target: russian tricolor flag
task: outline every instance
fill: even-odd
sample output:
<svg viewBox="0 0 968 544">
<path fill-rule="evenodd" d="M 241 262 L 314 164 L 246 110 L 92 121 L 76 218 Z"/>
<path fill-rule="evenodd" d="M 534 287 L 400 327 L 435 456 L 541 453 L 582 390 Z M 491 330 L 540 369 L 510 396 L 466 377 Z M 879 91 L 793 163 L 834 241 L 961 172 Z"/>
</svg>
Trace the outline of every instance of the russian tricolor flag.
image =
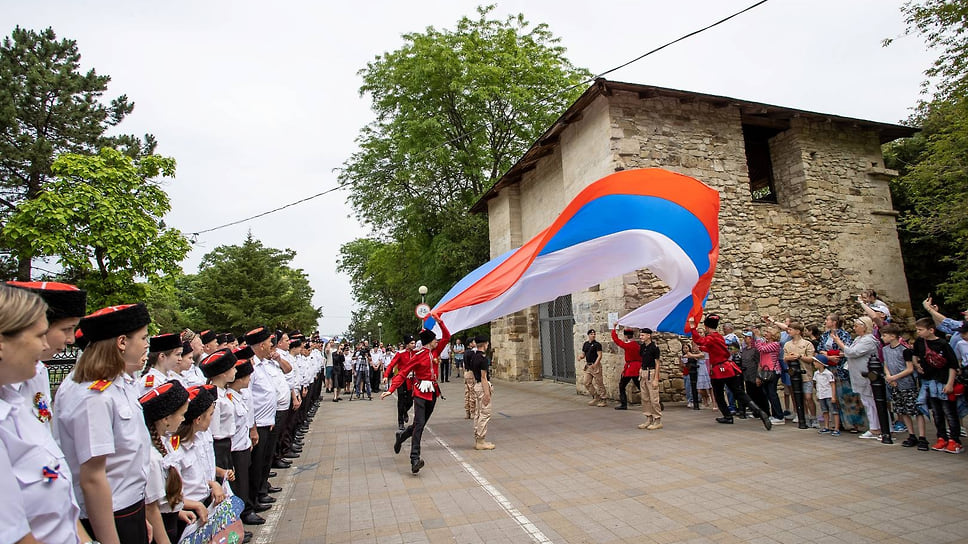
<svg viewBox="0 0 968 544">
<path fill-rule="evenodd" d="M 718 226 L 719 196 L 717 191 L 690 177 L 659 169 L 639 169 L 618 172 L 596 181 L 581 191 L 550 226 L 519 248 L 504 254 L 483 265 L 458 282 L 432 310 L 432 315 L 441 318 L 453 332 L 473 327 L 565 294 L 577 292 L 612 278 L 644 268 L 648 269 L 671 288 L 667 293 L 620 318 L 619 322 L 628 327 L 647 327 L 660 331 L 685 334 L 689 316 L 700 322 L 719 252 Z M 429 329 L 436 325 L 432 317 L 425 324 Z"/>
</svg>

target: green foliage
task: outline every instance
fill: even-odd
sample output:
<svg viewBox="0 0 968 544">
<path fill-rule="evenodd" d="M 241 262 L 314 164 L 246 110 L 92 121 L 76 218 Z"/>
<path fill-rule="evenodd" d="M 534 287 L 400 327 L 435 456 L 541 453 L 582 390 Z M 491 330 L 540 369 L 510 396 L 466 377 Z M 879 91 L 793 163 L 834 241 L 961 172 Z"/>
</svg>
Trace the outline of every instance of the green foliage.
<svg viewBox="0 0 968 544">
<path fill-rule="evenodd" d="M 31 255 L 56 257 L 64 268 L 67 278 L 89 290 L 89 304 L 96 307 L 145 299 L 145 285 L 134 282 L 136 278 L 154 280 L 161 276 L 181 273 L 179 262 L 188 254 L 189 243 L 178 230 L 165 227 L 162 218 L 170 209 L 169 198 L 155 178 L 174 176 L 175 163 L 173 159 L 152 155 L 135 160 L 112 148 L 104 148 L 95 156 L 71 154 L 60 155 L 51 167 L 56 180 L 49 182 L 49 188 L 35 198 L 21 204 L 0 233 L 13 247 L 22 248 Z"/>
<path fill-rule="evenodd" d="M 922 125 L 922 133 L 911 138 L 885 146 L 886 164 L 902 173 L 891 185 L 895 205 L 901 213 L 899 227 L 910 291 L 916 308 L 927 293 L 941 293 L 950 311 L 968 305 L 968 216 L 968 147 L 968 17 L 968 4 L 962 1 L 927 0 L 919 4 L 910 1 L 903 8 L 908 26 L 907 32 L 921 34 L 931 47 L 941 50 L 939 58 L 926 73 L 937 85 L 937 91 L 930 99 L 921 103 L 909 122 Z"/>
<path fill-rule="evenodd" d="M 300 269 L 292 269 L 288 265 L 297 253 L 289 249 L 281 250 L 265 247 L 249 233 L 242 245 L 221 246 L 204 256 L 198 274 L 182 282 L 179 296 L 183 299 L 182 307 L 193 309 L 184 313 L 189 326 L 242 333 L 262 325 L 307 331 L 315 330 L 321 310 L 313 307 L 311 301 L 314 293 L 304 272 Z"/>
<path fill-rule="evenodd" d="M 51 28 L 38 32 L 18 27 L 0 45 L 0 171 L 0 223 L 5 222 L 23 202 L 34 199 L 49 189 L 48 184 L 55 156 L 66 153 L 96 153 L 101 147 L 117 147 L 132 157 L 152 153 L 156 142 L 150 134 L 143 140 L 131 135 L 108 137 L 104 132 L 109 128 L 118 125 L 135 107 L 124 94 L 105 104 L 100 101 L 111 77 L 97 74 L 94 69 L 80 73 L 80 59 L 75 40 L 58 40 Z M 20 262 L 18 275 L 23 279 L 29 279 L 31 254 L 26 246 L 12 246 L 7 240 L 0 240 L 0 247 L 9 249 Z"/>
<path fill-rule="evenodd" d="M 486 217 L 468 214 L 468 209 L 584 89 L 579 85 L 591 75 L 586 70 L 575 68 L 564 56 L 565 50 L 544 23 L 533 26 L 520 15 L 502 20 L 489 18 L 494 6 L 479 7 L 477 19 L 462 18 L 453 31 L 428 27 L 425 32 L 405 34 L 402 48 L 378 57 L 359 72 L 364 82 L 359 92 L 370 95 L 377 120 L 362 129 L 357 141 L 361 149 L 347 160 L 339 178 L 351 187 L 350 201 L 357 216 L 375 230 L 375 238 L 352 241 L 341 249 L 340 270 L 349 273 L 359 309 L 354 315 L 352 331 L 369 333 L 370 322 L 384 321 L 384 335 L 411 333 L 417 321 L 413 314 L 417 285 L 429 286 L 428 303 L 438 300 L 458 279 L 487 260 L 489 253 Z"/>
</svg>

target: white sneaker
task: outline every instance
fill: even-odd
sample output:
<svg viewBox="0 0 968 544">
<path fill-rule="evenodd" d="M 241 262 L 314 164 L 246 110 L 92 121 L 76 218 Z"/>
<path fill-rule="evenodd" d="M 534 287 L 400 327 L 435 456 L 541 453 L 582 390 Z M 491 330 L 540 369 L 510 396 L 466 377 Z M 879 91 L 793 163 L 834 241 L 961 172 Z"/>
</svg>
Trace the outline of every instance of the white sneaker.
<svg viewBox="0 0 968 544">
<path fill-rule="evenodd" d="M 785 420 L 771 417 L 770 420 L 771 424 L 775 426 L 776 425 L 781 425 L 785 424 Z"/>
<path fill-rule="evenodd" d="M 798 417 L 799 416 L 794 416 L 791 421 L 791 423 L 797 423 L 799 422 Z"/>
<path fill-rule="evenodd" d="M 869 430 L 868 430 L 858 436 L 859 439 L 875 439 L 880 440 L 880 434 L 874 434 Z"/>
</svg>

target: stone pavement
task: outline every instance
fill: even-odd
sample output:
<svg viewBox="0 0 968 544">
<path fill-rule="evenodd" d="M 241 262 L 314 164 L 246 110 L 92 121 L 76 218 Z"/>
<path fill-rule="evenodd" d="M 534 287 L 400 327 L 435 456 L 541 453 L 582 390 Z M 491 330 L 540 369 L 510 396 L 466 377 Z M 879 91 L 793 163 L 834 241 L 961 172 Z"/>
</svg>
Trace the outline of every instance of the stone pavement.
<svg viewBox="0 0 968 544">
<path fill-rule="evenodd" d="M 409 441 L 398 456 L 392 452 L 395 423 L 395 400 L 322 402 L 300 458 L 273 481 L 284 486 L 276 507 L 266 512 L 268 524 L 254 528 L 256 543 L 552 543 L 673 543 L 677 542 L 826 543 L 935 543 L 968 541 L 968 456 L 926 452 L 859 439 L 847 432 L 837 439 L 787 424 L 767 433 L 758 420 L 738 421 L 732 427 L 714 423 L 714 410 L 693 411 L 681 406 L 667 407 L 662 431 L 646 431 L 635 428 L 643 419 L 636 406 L 625 412 L 587 406 L 573 385 L 545 382 L 497 383 L 489 439 L 497 445 L 496 451 L 474 452 L 472 424 L 463 418 L 463 383 L 442 383 L 447 400 L 440 400 L 424 435 L 423 454 L 427 466 L 417 475 L 409 473 Z"/>
</svg>

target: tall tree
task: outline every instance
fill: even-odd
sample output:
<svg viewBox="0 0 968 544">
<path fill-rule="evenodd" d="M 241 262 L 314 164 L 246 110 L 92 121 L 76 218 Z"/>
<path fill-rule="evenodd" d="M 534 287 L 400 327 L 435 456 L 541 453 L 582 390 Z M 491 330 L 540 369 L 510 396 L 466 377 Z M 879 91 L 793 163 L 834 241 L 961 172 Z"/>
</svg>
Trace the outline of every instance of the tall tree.
<svg viewBox="0 0 968 544">
<path fill-rule="evenodd" d="M 194 308 L 194 314 L 199 321 L 195 326 L 225 331 L 244 332 L 260 325 L 266 325 L 288 329 L 314 330 L 322 311 L 312 306 L 313 291 L 306 275 L 301 269 L 294 269 L 288 266 L 297 253 L 291 249 L 280 250 L 264 246 L 259 240 L 254 239 L 250 232 L 241 245 L 220 246 L 203 257 L 198 274 L 190 281 L 186 305 Z"/>
<path fill-rule="evenodd" d="M 58 40 L 52 28 L 37 32 L 17 27 L 0 45 L 0 224 L 17 212 L 21 203 L 37 198 L 46 190 L 55 156 L 64 153 L 96 153 L 102 146 L 118 147 L 131 156 L 153 153 L 155 141 L 151 135 L 146 135 L 143 141 L 131 135 L 109 137 L 104 134 L 109 128 L 118 125 L 135 106 L 124 94 L 105 104 L 100 101 L 111 78 L 98 74 L 92 69 L 85 73 L 80 72 L 80 55 L 75 41 L 67 39 Z M 18 277 L 23 280 L 29 279 L 32 254 L 28 247 L 11 245 L 9 241 L 0 240 L 0 246 L 10 250 L 18 262 Z"/>
<path fill-rule="evenodd" d="M 357 141 L 361 149 L 347 160 L 339 177 L 350 186 L 350 201 L 357 216 L 374 230 L 374 240 L 393 246 L 375 253 L 365 268 L 359 268 L 360 244 L 344 247 L 343 271 L 391 267 L 383 273 L 352 273 L 355 293 L 384 292 L 383 278 L 397 276 L 405 268 L 411 291 L 421 284 L 429 286 L 431 301 L 440 296 L 463 275 L 488 259 L 487 218 L 467 213 L 468 209 L 583 90 L 580 85 L 591 74 L 570 64 L 563 48 L 546 24 L 532 25 L 521 15 L 498 19 L 491 17 L 494 6 L 478 7 L 476 20 L 464 16 L 452 30 L 429 27 L 422 33 L 405 34 L 402 48 L 378 57 L 359 72 L 364 82 L 359 92 L 370 95 L 377 119 L 362 129 Z M 390 314 L 400 305 L 412 308 L 412 294 L 404 298 L 394 288 L 389 299 L 357 299 L 365 315 Z M 384 259 L 387 254 L 397 255 L 397 259 Z"/>
<path fill-rule="evenodd" d="M 921 35 L 931 48 L 939 51 L 938 59 L 926 72 L 925 89 L 936 89 L 919 106 L 909 122 L 922 126 L 922 134 L 888 146 L 885 150 L 886 163 L 900 171 L 902 175 L 891 184 L 895 202 L 901 212 L 900 223 L 910 289 L 916 303 L 929 292 L 940 292 L 947 300 L 950 310 L 968 304 L 968 215 L 965 210 L 968 205 L 968 3 L 956 0 L 927 0 L 923 2 L 908 2 L 902 9 L 908 25 L 907 32 Z"/>
<path fill-rule="evenodd" d="M 174 176 L 175 164 L 173 159 L 152 155 L 135 160 L 112 148 L 104 148 L 96 155 L 62 154 L 52 165 L 53 181 L 48 182 L 48 189 L 32 199 L 22 203 L 0 232 L 4 239 L 34 255 L 55 257 L 63 267 L 66 278 L 88 289 L 90 304 L 94 306 L 144 300 L 146 293 L 144 283 L 137 283 L 136 278 L 155 280 L 162 276 L 180 274 L 180 263 L 191 247 L 180 231 L 164 226 L 163 217 L 170 209 L 169 199 L 157 178 Z"/>
</svg>

